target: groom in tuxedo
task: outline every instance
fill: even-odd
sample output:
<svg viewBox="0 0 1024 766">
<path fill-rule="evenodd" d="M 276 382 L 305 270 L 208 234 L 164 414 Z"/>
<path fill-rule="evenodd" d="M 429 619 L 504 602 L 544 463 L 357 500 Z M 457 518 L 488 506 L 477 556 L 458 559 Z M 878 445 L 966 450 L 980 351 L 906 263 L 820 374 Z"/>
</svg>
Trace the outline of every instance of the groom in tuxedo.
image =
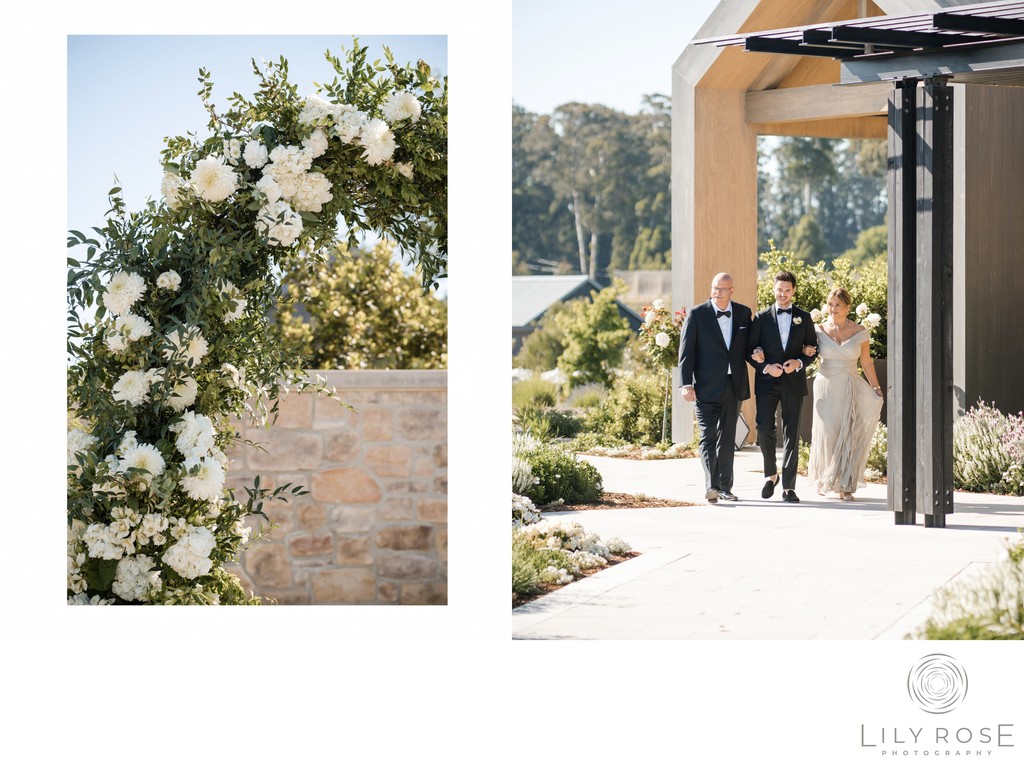
<svg viewBox="0 0 1024 766">
<path fill-rule="evenodd" d="M 732 302 L 733 279 L 729 274 L 719 273 L 712 280 L 710 300 L 689 310 L 681 333 L 679 355 L 682 399 L 695 405 L 700 435 L 700 450 L 705 479 L 706 499 L 712 504 L 719 500 L 738 501 L 732 492 L 735 439 L 739 402 L 750 398 L 746 360 L 748 336 L 751 324 L 751 308 Z"/>
<path fill-rule="evenodd" d="M 817 351 L 817 341 L 814 323 L 809 313 L 792 303 L 796 288 L 796 278 L 791 272 L 781 271 L 774 276 L 775 304 L 757 313 L 754 318 L 748 341 L 748 351 L 755 373 L 756 424 L 766 480 L 762 492 L 762 498 L 771 498 L 779 481 L 776 453 L 776 411 L 780 406 L 783 432 L 782 499 L 788 502 L 799 502 L 795 489 L 798 461 L 798 436 L 802 402 L 808 391 L 805 369 Z"/>
</svg>

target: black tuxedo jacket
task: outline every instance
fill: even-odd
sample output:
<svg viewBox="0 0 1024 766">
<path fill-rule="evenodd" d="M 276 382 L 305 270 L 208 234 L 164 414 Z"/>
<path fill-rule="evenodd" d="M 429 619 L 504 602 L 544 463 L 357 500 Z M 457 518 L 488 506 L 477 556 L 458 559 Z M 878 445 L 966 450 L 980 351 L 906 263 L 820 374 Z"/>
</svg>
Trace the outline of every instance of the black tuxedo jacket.
<svg viewBox="0 0 1024 766">
<path fill-rule="evenodd" d="M 757 313 L 755 317 L 748 337 L 748 359 L 755 369 L 755 392 L 759 394 L 776 385 L 786 385 L 799 396 L 807 396 L 806 369 L 814 357 L 803 355 L 803 346 L 818 347 L 815 326 L 810 314 L 794 305 L 792 324 L 786 347 L 782 347 L 781 336 L 776 317 L 776 309 L 774 305 Z M 764 373 L 764 368 L 771 364 L 781 364 L 790 359 L 799 359 L 803 364 L 802 370 L 775 378 Z M 766 359 L 760 365 L 749 358 L 756 347 L 762 347 Z"/>
<path fill-rule="evenodd" d="M 679 367 L 681 375 L 681 385 L 693 385 L 698 401 L 721 402 L 724 398 L 726 382 L 730 380 L 737 400 L 750 399 L 749 381 L 746 366 L 746 357 L 751 320 L 751 309 L 741 304 L 732 302 L 732 333 L 730 345 L 727 349 L 716 315 L 718 310 L 710 300 L 690 309 L 682 329 L 679 352 Z M 732 378 L 726 376 L 731 365 Z"/>
</svg>

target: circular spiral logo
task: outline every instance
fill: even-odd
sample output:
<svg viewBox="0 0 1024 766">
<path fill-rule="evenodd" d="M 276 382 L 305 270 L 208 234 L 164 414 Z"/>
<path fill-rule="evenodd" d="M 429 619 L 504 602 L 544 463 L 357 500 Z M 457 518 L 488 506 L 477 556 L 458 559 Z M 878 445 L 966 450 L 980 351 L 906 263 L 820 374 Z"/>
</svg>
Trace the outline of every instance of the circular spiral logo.
<svg viewBox="0 0 1024 766">
<path fill-rule="evenodd" d="M 966 696 L 968 683 L 966 674 L 962 666 L 953 658 L 944 654 L 931 654 L 925 656 L 912 667 L 908 676 L 908 691 L 912 700 L 925 712 L 936 714 L 948 713 L 961 703 Z"/>
</svg>

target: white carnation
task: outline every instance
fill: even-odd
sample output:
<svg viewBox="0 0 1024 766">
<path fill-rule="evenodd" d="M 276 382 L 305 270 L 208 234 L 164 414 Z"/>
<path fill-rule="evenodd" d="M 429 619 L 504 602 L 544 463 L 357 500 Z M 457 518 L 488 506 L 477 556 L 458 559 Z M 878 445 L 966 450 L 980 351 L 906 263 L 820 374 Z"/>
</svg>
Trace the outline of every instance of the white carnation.
<svg viewBox="0 0 1024 766">
<path fill-rule="evenodd" d="M 161 184 L 161 193 L 165 198 L 168 207 L 174 210 L 179 209 L 181 202 L 181 190 L 188 185 L 178 174 L 167 172 L 163 177 Z"/>
<path fill-rule="evenodd" d="M 113 276 L 104 293 L 103 302 L 108 311 L 114 315 L 120 315 L 128 312 L 135 303 L 142 297 L 146 290 L 146 283 L 139 274 L 121 271 Z"/>
<path fill-rule="evenodd" d="M 198 385 L 195 377 L 187 376 L 175 385 L 167 399 L 167 405 L 173 410 L 177 412 L 181 412 L 194 404 L 197 397 L 198 389 Z"/>
<path fill-rule="evenodd" d="M 185 533 L 163 555 L 162 560 L 183 578 L 191 579 L 208 574 L 212 566 L 212 562 L 208 557 L 215 544 L 215 539 L 212 532 L 204 526 L 195 527 L 190 525 Z"/>
<path fill-rule="evenodd" d="M 668 334 L 664 332 L 659 332 L 655 337 L 655 343 L 658 347 L 663 348 L 667 348 L 670 342 L 670 338 Z"/>
<path fill-rule="evenodd" d="M 359 144 L 364 147 L 363 157 L 369 165 L 378 165 L 386 161 L 390 160 L 396 148 L 395 137 L 385 121 L 378 119 L 371 119 L 363 129 L 359 138 Z"/>
<path fill-rule="evenodd" d="M 152 587 L 160 587 L 161 580 L 159 570 L 152 571 L 156 563 L 151 557 L 144 555 L 122 558 L 118 564 L 112 590 L 117 596 L 127 601 L 144 601 L 146 592 Z"/>
<path fill-rule="evenodd" d="M 323 155 L 328 149 L 328 139 L 327 135 L 323 129 L 318 128 L 308 137 L 302 140 L 302 145 L 310 154 L 312 158 L 317 158 Z"/>
<path fill-rule="evenodd" d="M 410 117 L 412 122 L 417 122 L 421 115 L 421 105 L 414 94 L 406 91 L 392 94 L 387 100 L 383 108 L 383 113 L 385 120 L 392 124 Z"/>
<path fill-rule="evenodd" d="M 149 400 L 150 388 L 153 378 L 148 371 L 129 371 L 122 374 L 112 388 L 112 396 L 115 401 L 125 402 L 133 406 L 141 405 Z"/>
<path fill-rule="evenodd" d="M 256 226 L 258 232 L 267 236 L 269 243 L 273 245 L 290 246 L 301 235 L 303 228 L 301 216 L 297 213 L 285 201 L 276 201 L 260 209 L 257 219 Z"/>
<path fill-rule="evenodd" d="M 181 277 L 175 270 L 170 270 L 162 273 L 157 277 L 156 284 L 159 289 L 165 289 L 175 293 L 179 290 L 181 283 Z"/>
<path fill-rule="evenodd" d="M 225 164 L 223 158 L 213 156 L 205 158 L 199 161 L 191 175 L 190 180 L 199 195 L 208 202 L 219 202 L 224 200 L 237 190 L 238 184 L 237 174 Z"/>
<path fill-rule="evenodd" d="M 170 361 L 180 354 L 184 347 L 184 357 L 194 366 L 200 364 L 202 360 L 209 352 L 209 345 L 197 327 L 189 325 L 186 329 L 186 335 L 189 339 L 186 346 L 178 329 L 172 331 L 166 336 L 167 344 L 163 351 L 163 355 L 166 360 Z"/>
<path fill-rule="evenodd" d="M 261 168 L 268 162 L 269 156 L 266 146 L 260 140 L 251 140 L 246 143 L 244 150 L 243 157 L 246 164 L 250 167 L 256 169 Z"/>
</svg>

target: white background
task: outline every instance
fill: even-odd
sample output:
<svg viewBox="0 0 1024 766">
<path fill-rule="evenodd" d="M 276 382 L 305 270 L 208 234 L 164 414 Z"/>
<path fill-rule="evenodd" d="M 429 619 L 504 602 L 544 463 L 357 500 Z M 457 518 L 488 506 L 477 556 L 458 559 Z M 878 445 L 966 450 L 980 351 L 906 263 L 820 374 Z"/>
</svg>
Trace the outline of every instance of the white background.
<svg viewBox="0 0 1024 766">
<path fill-rule="evenodd" d="M 189 1 L 139 11 L 140 3 L 27 4 L 10 11 L 4 76 L 3 209 L 6 287 L 3 305 L 3 492 L 0 562 L 4 760 L 13 763 L 262 763 L 444 761 L 453 763 L 594 761 L 696 764 L 786 761 L 793 764 L 876 763 L 882 756 L 859 746 L 860 724 L 917 726 L 925 717 L 906 698 L 906 674 L 923 654 L 945 650 L 965 667 L 972 686 L 962 708 L 947 717 L 978 727 L 1006 721 L 1024 727 L 1019 700 L 1021 654 L 1014 643 L 832 642 L 512 642 L 508 608 L 508 284 L 510 249 L 510 7 L 507 2 L 215 3 Z M 67 34 L 300 34 L 329 31 L 350 34 L 448 34 L 450 110 L 450 593 L 447 607 L 289 607 L 254 609 L 69 609 L 64 602 L 64 291 L 66 127 L 65 55 Z M 990 758 L 884 759 L 885 763 L 1020 763 L 1019 747 Z"/>
</svg>

